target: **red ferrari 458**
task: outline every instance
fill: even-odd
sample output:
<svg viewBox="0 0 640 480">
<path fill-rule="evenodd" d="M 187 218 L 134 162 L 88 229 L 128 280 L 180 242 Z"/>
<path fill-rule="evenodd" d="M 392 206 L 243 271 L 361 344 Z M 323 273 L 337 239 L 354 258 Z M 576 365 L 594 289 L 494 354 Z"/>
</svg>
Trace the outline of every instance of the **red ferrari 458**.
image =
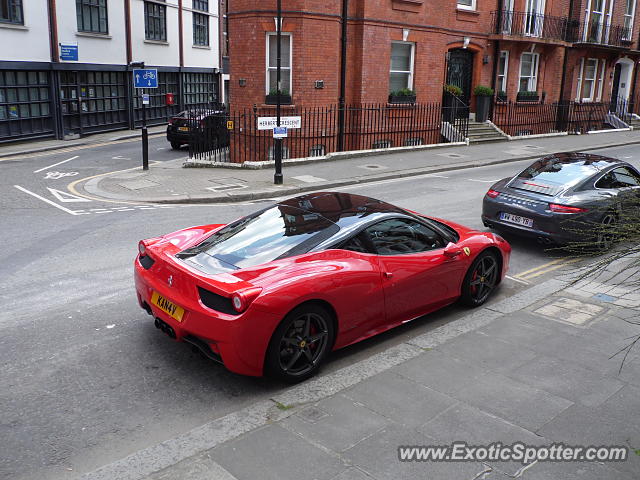
<svg viewBox="0 0 640 480">
<path fill-rule="evenodd" d="M 314 374 L 328 353 L 372 336 L 460 300 L 471 307 L 483 304 L 507 272 L 511 246 L 498 235 L 473 230 L 454 223 L 428 217 L 368 197 L 344 193 L 325 192 L 304 195 L 281 202 L 226 225 L 214 224 L 190 228 L 140 242 L 135 265 L 135 285 L 140 306 L 155 319 L 155 325 L 174 339 L 190 343 L 233 372 L 257 376 L 268 374 L 290 382 L 303 380 Z"/>
</svg>

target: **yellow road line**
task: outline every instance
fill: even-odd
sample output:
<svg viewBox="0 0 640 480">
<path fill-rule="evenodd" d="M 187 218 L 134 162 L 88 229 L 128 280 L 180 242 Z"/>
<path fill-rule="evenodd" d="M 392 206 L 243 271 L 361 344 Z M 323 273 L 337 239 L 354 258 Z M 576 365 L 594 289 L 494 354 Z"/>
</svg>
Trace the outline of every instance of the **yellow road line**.
<svg viewBox="0 0 640 480">
<path fill-rule="evenodd" d="M 524 277 L 519 277 L 528 280 L 544 274 L 561 268 L 566 266 L 577 262 L 581 260 L 580 258 L 568 258 L 563 262 L 559 264 L 554 265 L 547 268 L 528 275 Z"/>
<path fill-rule="evenodd" d="M 562 257 L 553 260 L 549 262 L 530 269 L 520 273 L 516 275 L 514 275 L 514 277 L 519 278 L 529 275 L 529 274 L 545 268 L 550 266 L 564 261 L 567 257 Z"/>
<path fill-rule="evenodd" d="M 133 205 L 146 204 L 150 204 L 149 202 L 139 201 L 136 202 L 120 200 L 113 200 L 94 197 L 81 193 L 75 188 L 79 183 L 88 181 L 92 179 L 109 175 L 126 172 L 134 170 L 141 169 L 141 166 L 131 168 L 117 171 L 108 172 L 80 179 L 70 183 L 66 188 L 73 194 L 81 197 L 100 202 Z M 160 161 L 151 161 L 150 165 L 161 163 Z"/>
</svg>

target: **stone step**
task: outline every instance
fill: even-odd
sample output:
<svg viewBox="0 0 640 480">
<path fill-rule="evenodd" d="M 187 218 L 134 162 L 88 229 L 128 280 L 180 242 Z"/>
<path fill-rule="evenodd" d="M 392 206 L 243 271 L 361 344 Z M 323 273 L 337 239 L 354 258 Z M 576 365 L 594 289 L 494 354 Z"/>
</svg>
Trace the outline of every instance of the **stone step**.
<svg viewBox="0 0 640 480">
<path fill-rule="evenodd" d="M 504 141 L 507 139 L 506 138 L 500 135 L 499 136 L 475 137 L 469 137 L 469 143 L 490 142 L 495 142 Z"/>
</svg>

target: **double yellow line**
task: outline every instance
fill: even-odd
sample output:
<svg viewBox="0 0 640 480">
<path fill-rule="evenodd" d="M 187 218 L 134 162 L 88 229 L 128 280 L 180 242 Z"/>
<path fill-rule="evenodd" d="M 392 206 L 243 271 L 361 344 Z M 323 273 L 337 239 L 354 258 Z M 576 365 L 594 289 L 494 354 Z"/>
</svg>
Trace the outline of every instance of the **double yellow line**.
<svg viewBox="0 0 640 480">
<path fill-rule="evenodd" d="M 513 277 L 522 280 L 529 280 L 547 273 L 577 262 L 581 259 L 577 257 L 560 257 L 549 262 L 530 269 L 513 276 Z"/>
</svg>

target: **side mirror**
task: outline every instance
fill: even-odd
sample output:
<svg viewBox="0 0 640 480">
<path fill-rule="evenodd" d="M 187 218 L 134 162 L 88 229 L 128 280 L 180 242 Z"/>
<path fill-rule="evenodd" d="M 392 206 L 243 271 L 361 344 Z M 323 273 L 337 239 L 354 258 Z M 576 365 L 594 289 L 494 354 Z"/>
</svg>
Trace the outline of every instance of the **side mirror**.
<svg viewBox="0 0 640 480">
<path fill-rule="evenodd" d="M 445 246 L 444 252 L 443 252 L 446 257 L 453 258 L 461 254 L 462 253 L 462 249 L 457 245 L 451 242 L 450 241 L 446 247 Z"/>
</svg>

